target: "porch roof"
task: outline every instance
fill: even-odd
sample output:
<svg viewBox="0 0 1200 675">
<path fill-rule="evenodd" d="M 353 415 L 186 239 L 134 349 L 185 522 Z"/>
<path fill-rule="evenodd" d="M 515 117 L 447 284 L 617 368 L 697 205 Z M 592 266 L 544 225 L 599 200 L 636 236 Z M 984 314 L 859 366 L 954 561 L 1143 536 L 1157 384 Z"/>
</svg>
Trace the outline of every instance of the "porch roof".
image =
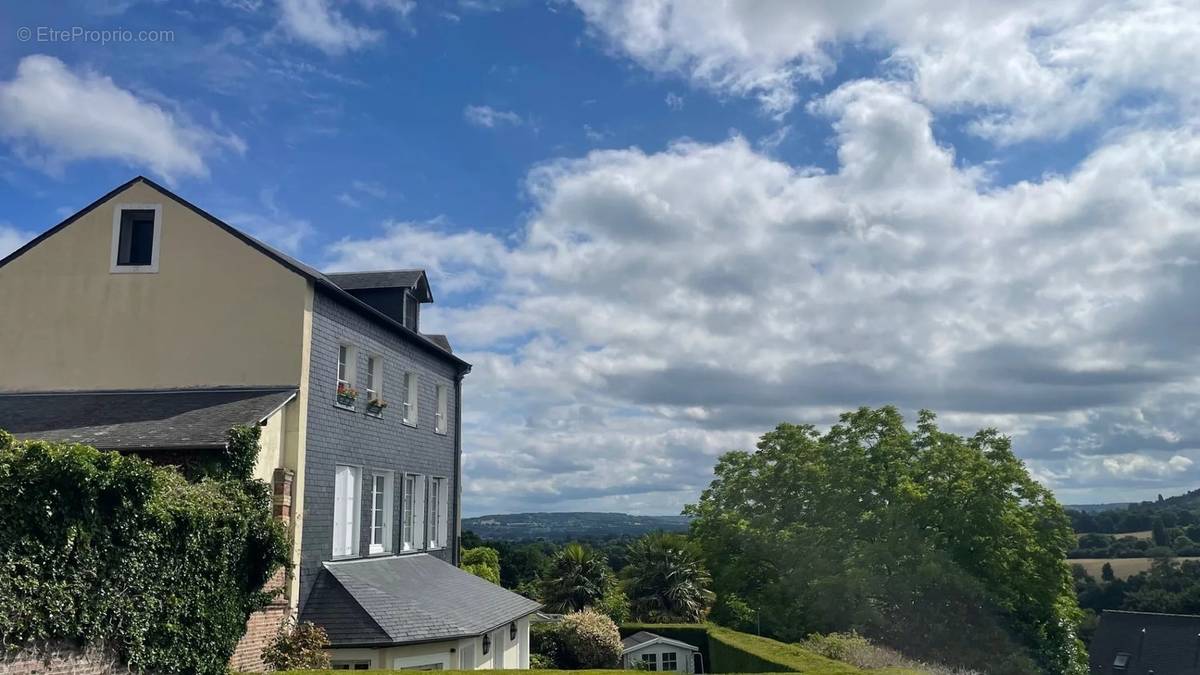
<svg viewBox="0 0 1200 675">
<path fill-rule="evenodd" d="M 539 604 L 427 554 L 422 553 L 379 558 L 326 563 L 301 612 L 301 619 L 324 627 L 333 646 L 389 645 L 447 640 L 479 635 L 538 611 Z"/>
</svg>

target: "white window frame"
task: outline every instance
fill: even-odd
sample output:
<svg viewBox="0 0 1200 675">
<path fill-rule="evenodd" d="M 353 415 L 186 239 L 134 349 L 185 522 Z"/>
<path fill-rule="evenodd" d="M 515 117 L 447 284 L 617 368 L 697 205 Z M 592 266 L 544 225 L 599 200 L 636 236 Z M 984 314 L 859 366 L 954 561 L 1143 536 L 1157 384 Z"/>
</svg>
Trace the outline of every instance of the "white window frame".
<svg viewBox="0 0 1200 675">
<path fill-rule="evenodd" d="M 444 477 L 430 477 L 429 481 L 428 528 L 429 549 L 441 549 L 447 547 L 448 526 L 447 522 L 448 512 L 448 480 Z"/>
<path fill-rule="evenodd" d="M 362 471 L 361 467 L 350 465 L 335 465 L 334 517 L 332 554 L 334 558 L 346 558 L 358 556 L 360 543 L 361 515 Z M 347 470 L 353 484 L 348 487 L 350 495 L 340 494 L 339 488 L 345 485 L 339 480 L 343 469 Z M 349 528 L 349 542 L 346 541 L 347 535 L 346 528 Z M 348 521 L 344 519 L 348 512 L 349 516 Z"/>
<path fill-rule="evenodd" d="M 444 385 L 437 385 L 436 389 L 437 395 L 437 399 L 435 417 L 435 433 L 445 435 L 448 431 L 448 422 L 447 418 L 448 410 L 448 388 Z"/>
<path fill-rule="evenodd" d="M 402 403 L 403 414 L 402 421 L 406 425 L 414 427 L 418 426 L 418 421 L 419 409 L 418 405 L 419 377 L 416 372 L 409 371 L 404 374 L 405 382 L 405 399 Z"/>
<path fill-rule="evenodd" d="M 370 533 L 369 554 L 391 553 L 393 549 L 392 523 L 394 484 L 394 473 L 390 471 L 375 471 L 371 473 Z M 376 543 L 375 537 L 377 530 L 380 534 L 380 541 Z M 382 492 L 378 491 L 380 479 L 382 482 Z M 383 501 L 377 508 L 376 499 Z"/>
<path fill-rule="evenodd" d="M 110 273 L 157 273 L 159 269 L 159 258 L 161 241 L 162 221 L 162 204 L 140 204 L 126 203 L 114 205 L 113 230 L 111 248 Z M 118 261 L 122 213 L 127 210 L 150 210 L 154 212 L 154 219 L 151 261 L 150 265 L 118 265 Z"/>
<path fill-rule="evenodd" d="M 657 653 L 653 652 L 644 652 L 641 656 L 641 661 L 644 665 L 642 669 L 649 671 L 658 671 L 658 664 Z"/>
<path fill-rule="evenodd" d="M 338 344 L 337 362 L 335 368 L 335 405 L 352 410 L 353 406 L 345 406 L 336 402 L 337 389 L 344 385 L 349 388 L 356 389 L 356 368 L 358 353 L 354 345 L 343 342 Z M 344 349 L 346 354 L 344 363 L 342 359 L 342 349 Z"/>
<path fill-rule="evenodd" d="M 674 672 L 678 671 L 678 653 L 674 651 L 665 651 L 660 653 L 659 664 L 660 670 L 664 672 Z M 668 656 L 670 657 L 672 666 L 668 671 L 667 664 Z"/>
<path fill-rule="evenodd" d="M 426 512 L 426 476 L 419 474 L 409 473 L 404 475 L 404 482 L 402 515 L 402 551 L 409 551 L 422 550 L 426 548 L 425 526 Z"/>
<path fill-rule="evenodd" d="M 364 389 L 367 403 L 375 399 L 383 400 L 383 381 L 384 361 L 383 357 L 377 354 L 368 354 L 367 359 L 366 380 Z"/>
</svg>

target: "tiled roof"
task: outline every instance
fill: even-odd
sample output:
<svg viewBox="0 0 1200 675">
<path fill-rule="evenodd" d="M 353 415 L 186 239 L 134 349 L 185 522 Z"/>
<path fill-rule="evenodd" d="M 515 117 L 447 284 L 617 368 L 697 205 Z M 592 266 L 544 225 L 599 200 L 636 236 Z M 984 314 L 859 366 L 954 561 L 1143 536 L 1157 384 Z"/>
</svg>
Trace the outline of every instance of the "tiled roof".
<svg viewBox="0 0 1200 675">
<path fill-rule="evenodd" d="M 1200 616 L 1106 610 L 1101 615 L 1099 625 L 1089 647 L 1090 673 L 1128 675 L 1150 673 L 1181 675 L 1196 675 L 1200 673 Z M 1124 669 L 1114 668 L 1120 655 L 1124 655 Z"/>
<path fill-rule="evenodd" d="M 0 426 L 18 438 L 76 442 L 104 449 L 152 449 L 224 447 L 227 431 L 234 426 L 256 424 L 282 406 L 297 392 L 291 387 L 252 388 L 181 389 L 99 392 L 0 393 Z"/>
<path fill-rule="evenodd" d="M 427 554 L 414 554 L 384 558 L 326 563 L 305 604 L 301 619 L 324 627 L 333 646 L 339 646 L 425 642 L 479 635 L 534 612 L 541 607 L 538 603 L 482 579 Z"/>
</svg>

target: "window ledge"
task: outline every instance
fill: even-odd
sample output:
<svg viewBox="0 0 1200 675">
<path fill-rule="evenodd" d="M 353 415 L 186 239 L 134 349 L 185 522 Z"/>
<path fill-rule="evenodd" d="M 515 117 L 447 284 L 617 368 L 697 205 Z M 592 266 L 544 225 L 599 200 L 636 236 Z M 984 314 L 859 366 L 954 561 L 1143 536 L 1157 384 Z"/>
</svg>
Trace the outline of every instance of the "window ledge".
<svg viewBox="0 0 1200 675">
<path fill-rule="evenodd" d="M 346 405 L 336 402 L 333 403 L 333 407 L 343 410 L 354 412 L 356 408 L 352 405 Z"/>
<path fill-rule="evenodd" d="M 411 421 L 407 419 L 402 419 L 402 424 L 413 428 L 417 428 L 418 424 L 414 421 Z"/>
<path fill-rule="evenodd" d="M 444 430 L 439 431 L 435 429 L 436 434 L 445 436 L 448 435 L 448 431 Z"/>
<path fill-rule="evenodd" d="M 377 412 L 365 411 L 364 414 L 365 416 L 370 417 L 377 419 L 383 419 L 383 415 L 382 412 Z"/>
</svg>

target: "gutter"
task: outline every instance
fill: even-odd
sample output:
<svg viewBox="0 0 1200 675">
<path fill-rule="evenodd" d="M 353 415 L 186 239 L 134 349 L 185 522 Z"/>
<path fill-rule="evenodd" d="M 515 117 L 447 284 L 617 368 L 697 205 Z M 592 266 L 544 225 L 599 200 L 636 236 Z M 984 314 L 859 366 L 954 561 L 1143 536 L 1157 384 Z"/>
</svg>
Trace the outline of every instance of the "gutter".
<svg viewBox="0 0 1200 675">
<path fill-rule="evenodd" d="M 462 467 L 462 379 L 469 370 L 456 373 L 454 380 L 455 406 L 455 432 L 454 449 L 455 501 L 456 531 L 452 556 L 453 563 L 456 567 L 460 566 L 461 548 L 461 541 Z"/>
</svg>

